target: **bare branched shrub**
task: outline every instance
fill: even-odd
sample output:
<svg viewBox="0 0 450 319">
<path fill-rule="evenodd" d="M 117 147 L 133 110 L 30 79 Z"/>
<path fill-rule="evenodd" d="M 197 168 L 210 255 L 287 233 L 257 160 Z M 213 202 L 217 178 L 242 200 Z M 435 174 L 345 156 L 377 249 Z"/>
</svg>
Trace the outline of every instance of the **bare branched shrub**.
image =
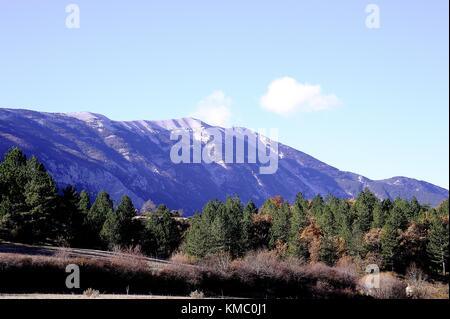
<svg viewBox="0 0 450 319">
<path fill-rule="evenodd" d="M 137 246 L 128 246 L 124 247 L 120 246 L 114 246 L 112 250 L 114 252 L 120 254 L 125 254 L 134 256 L 139 257 L 145 257 L 145 255 L 143 253 L 140 245 L 135 245 Z"/>
<path fill-rule="evenodd" d="M 230 266 L 234 271 L 238 271 L 252 273 L 258 276 L 263 276 L 282 275 L 285 269 L 285 265 L 278 256 L 275 251 L 260 250 L 262 251 L 252 252 L 248 253 L 244 258 L 233 261 Z"/>
<path fill-rule="evenodd" d="M 192 285 L 197 285 L 201 281 L 202 277 L 202 271 L 200 267 L 190 266 L 186 266 L 186 264 L 166 264 L 158 271 L 158 275 L 165 278 L 171 278 L 175 280 L 181 280 L 186 282 Z"/>
<path fill-rule="evenodd" d="M 378 299 L 402 299 L 406 298 L 406 290 L 407 284 L 398 278 L 392 273 L 388 272 L 379 274 L 379 287 L 368 287 L 366 284 L 368 275 L 364 276 L 360 279 L 360 283 L 363 293 Z"/>
<path fill-rule="evenodd" d="M 331 267 L 321 263 L 310 264 L 306 264 L 295 258 L 282 259 L 273 251 L 261 251 L 257 252 L 250 252 L 243 258 L 233 261 L 230 270 L 244 282 L 249 283 L 256 280 L 269 280 L 273 282 L 288 283 L 291 289 L 307 289 L 309 295 L 320 296 L 328 296 L 334 294 L 346 294 L 350 295 L 356 291 L 356 276 L 351 272 L 346 269 L 339 269 Z"/>
<path fill-rule="evenodd" d="M 276 252 L 270 251 L 260 251 L 258 252 L 251 252 L 241 259 L 233 261 L 230 270 L 243 282 L 250 286 L 254 282 L 269 280 L 274 283 L 285 285 L 291 289 L 290 293 L 297 295 L 305 294 L 311 296 L 351 295 L 355 293 L 356 283 L 356 277 L 347 271 L 342 271 L 321 263 L 311 264 L 306 264 L 300 260 L 293 258 L 282 259 L 277 256 Z M 277 293 L 289 293 L 281 290 Z"/>
<path fill-rule="evenodd" d="M 357 278 L 355 277 L 358 275 L 359 269 L 358 271 L 358 266 L 354 261 L 354 259 L 350 256 L 342 256 L 336 263 L 335 269 L 343 274 L 353 277 Z"/>
<path fill-rule="evenodd" d="M 149 264 L 145 256 L 141 251 L 140 246 L 124 247 L 116 247 L 112 250 L 116 253 L 109 258 L 110 262 L 116 265 L 129 270 L 134 271 L 144 271 L 149 270 Z"/>
<path fill-rule="evenodd" d="M 310 264 L 305 267 L 304 270 L 308 277 L 309 278 L 315 278 L 321 281 L 327 282 L 335 288 L 356 287 L 357 281 L 357 276 L 352 272 L 345 268 L 342 269 L 328 266 L 322 263 L 313 263 L 315 264 Z"/>
<path fill-rule="evenodd" d="M 70 259 L 70 263 L 74 263 L 87 270 L 89 274 L 89 286 L 101 287 L 106 292 L 123 293 L 123 287 L 133 287 L 133 291 L 138 291 L 142 292 L 149 287 L 160 294 L 175 293 L 182 295 L 188 295 L 192 291 L 198 290 L 209 295 L 222 295 L 250 297 L 255 296 L 265 298 L 269 296 L 278 297 L 301 297 L 316 298 L 332 296 L 355 295 L 355 285 L 351 280 L 346 271 L 341 271 L 322 264 L 314 265 L 306 265 L 296 258 L 281 259 L 274 251 L 260 251 L 250 253 L 242 258 L 229 262 L 226 257 L 222 256 L 218 259 L 222 269 L 228 268 L 226 274 L 213 269 L 195 265 L 159 262 L 154 268 L 142 271 L 134 266 L 134 262 L 130 255 L 117 253 L 115 257 L 76 257 Z M 8 273 L 31 273 L 35 271 L 46 274 L 48 269 L 55 272 L 63 274 L 68 261 L 52 256 L 27 256 L 16 254 L 0 254 L 0 279 L 5 279 Z M 84 293 L 89 296 L 97 296 L 93 289 Z M 114 286 L 115 279 L 122 282 L 120 289 Z M 54 288 L 49 284 L 50 289 Z"/>
<path fill-rule="evenodd" d="M 283 258 L 283 260 L 287 263 L 293 266 L 298 267 L 302 267 L 307 266 L 307 261 L 305 258 L 301 257 L 297 257 L 291 256 L 290 255 Z"/>
<path fill-rule="evenodd" d="M 205 297 L 203 292 L 197 290 L 190 292 L 190 297 L 194 299 L 203 299 Z"/>
<path fill-rule="evenodd" d="M 417 267 L 415 263 L 412 263 L 408 268 L 406 272 L 406 279 L 408 286 L 406 289 L 407 296 L 414 299 L 428 299 L 433 298 L 433 294 L 434 290 L 432 285 L 427 280 L 427 276 L 421 269 Z"/>
<path fill-rule="evenodd" d="M 53 256 L 56 258 L 64 260 L 68 260 L 71 256 L 69 249 L 65 248 L 61 248 L 57 250 Z"/>
<path fill-rule="evenodd" d="M 91 288 L 87 288 L 89 289 L 86 289 L 83 293 L 84 296 L 90 298 L 96 298 L 100 295 L 99 291 Z"/>
<path fill-rule="evenodd" d="M 380 266 L 384 264 L 383 258 L 382 258 L 381 254 L 374 252 L 369 252 L 365 257 L 364 259 L 360 261 L 360 270 L 364 272 L 367 265 L 375 264 Z"/>
<path fill-rule="evenodd" d="M 408 282 L 408 284 L 411 284 L 412 285 L 418 282 L 425 282 L 427 278 L 427 276 L 420 268 L 419 269 L 415 263 L 412 263 L 408 268 L 406 272 L 406 278 Z"/>
<path fill-rule="evenodd" d="M 180 251 L 178 251 L 171 256 L 169 260 L 173 263 L 178 264 L 195 264 L 196 262 L 196 258 Z"/>
<path fill-rule="evenodd" d="M 229 269 L 230 265 L 232 261 L 232 258 L 230 254 L 226 252 L 220 252 L 218 253 L 209 255 L 202 259 L 198 264 L 200 266 L 222 274 L 226 274 Z"/>
</svg>

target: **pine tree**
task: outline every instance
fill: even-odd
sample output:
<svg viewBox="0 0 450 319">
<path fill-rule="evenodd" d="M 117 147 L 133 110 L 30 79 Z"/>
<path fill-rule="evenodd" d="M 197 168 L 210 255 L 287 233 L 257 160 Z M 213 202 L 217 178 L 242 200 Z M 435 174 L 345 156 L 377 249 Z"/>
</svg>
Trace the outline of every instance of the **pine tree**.
<svg viewBox="0 0 450 319">
<path fill-rule="evenodd" d="M 155 212 L 147 214 L 148 218 L 146 222 L 142 240 L 144 251 L 148 254 L 156 257 L 163 258 L 168 258 L 179 245 L 180 234 L 176 222 L 172 217 L 166 206 L 160 205 Z M 194 246 L 189 248 L 196 249 L 203 249 L 201 241 L 194 240 L 196 242 L 191 242 Z M 197 254 L 204 256 L 197 251 L 196 251 L 191 254 L 197 257 Z M 194 225 L 195 221 L 191 227 L 195 227 Z"/>
<path fill-rule="evenodd" d="M 392 209 L 389 214 L 388 220 L 391 224 L 393 228 L 401 230 L 405 230 L 407 228 L 408 224 L 408 212 L 410 211 L 410 207 L 408 202 L 399 198 L 398 198 L 394 201 Z"/>
<path fill-rule="evenodd" d="M 366 187 L 357 197 L 351 209 L 351 220 L 352 218 L 351 235 L 348 239 L 348 245 L 351 256 L 352 255 L 361 257 L 365 255 L 366 252 L 364 244 L 364 234 L 368 232 L 370 228 L 373 223 L 374 215 L 374 211 L 379 202 L 376 196 Z"/>
<path fill-rule="evenodd" d="M 201 214 L 197 214 L 192 217 L 190 226 L 186 234 L 185 241 L 183 247 L 183 251 L 192 256 L 198 257 L 202 257 L 206 256 L 209 252 L 209 243 L 210 239 L 209 232 L 204 218 Z"/>
<path fill-rule="evenodd" d="M 292 206 L 292 219 L 291 228 L 293 232 L 294 233 L 290 233 L 296 237 L 296 233 L 300 230 L 307 226 L 308 222 L 308 203 L 304 198 L 302 193 L 298 193 L 295 200 L 294 204 Z"/>
<path fill-rule="evenodd" d="M 438 213 L 443 216 L 449 216 L 449 199 L 447 199 L 441 203 L 438 208 Z"/>
<path fill-rule="evenodd" d="M 42 164 L 34 157 L 28 160 L 22 152 L 17 148 L 12 148 L 5 156 L 0 166 L 0 235 L 11 240 L 33 243 L 46 241 L 48 239 L 54 240 L 57 234 L 55 227 L 51 227 L 56 221 L 57 196 L 55 183 Z"/>
<path fill-rule="evenodd" d="M 372 228 L 381 228 L 383 227 L 390 212 L 392 208 L 392 202 L 388 199 L 384 199 L 381 203 L 377 203 L 374 208 L 373 215 L 373 219 Z"/>
<path fill-rule="evenodd" d="M 100 235 L 102 240 L 107 244 L 110 249 L 116 246 L 121 247 L 126 247 L 132 245 L 136 236 L 135 232 L 136 228 L 136 222 L 132 219 L 135 217 L 136 213 L 135 209 L 131 200 L 128 196 L 123 196 L 120 203 L 115 211 L 110 210 L 107 214 L 107 217 L 102 227 Z"/>
<path fill-rule="evenodd" d="M 310 209 L 312 216 L 314 216 L 316 219 L 322 215 L 325 204 L 325 203 L 322 196 L 319 194 L 315 196 L 311 202 Z"/>
<path fill-rule="evenodd" d="M 252 225 L 252 215 L 257 209 L 252 205 L 247 206 L 246 213 L 244 214 L 242 205 L 238 197 L 228 197 L 225 203 L 215 200 L 209 201 L 205 206 L 201 215 L 195 217 L 190 228 L 187 233 L 184 249 L 188 254 L 199 257 L 203 257 L 209 254 L 214 254 L 222 252 L 226 252 L 233 256 L 240 256 L 246 251 Z"/>
<path fill-rule="evenodd" d="M 206 242 L 204 243 L 207 254 L 213 254 L 224 251 L 228 250 L 226 243 L 226 230 L 225 232 L 226 222 L 224 217 L 225 215 L 225 205 L 221 202 L 217 200 L 213 200 L 208 202 L 205 206 L 203 210 L 202 217 L 202 227 L 206 228 L 206 232 L 208 237 Z"/>
<path fill-rule="evenodd" d="M 336 235 L 341 241 L 348 251 L 350 251 L 350 247 L 352 240 L 352 224 L 353 222 L 350 215 L 351 207 L 348 201 L 331 196 L 331 198 L 327 201 L 327 205 L 333 213 L 334 219 L 334 231 Z"/>
<path fill-rule="evenodd" d="M 78 207 L 81 212 L 85 215 L 87 216 L 91 206 L 90 198 L 88 194 L 84 189 L 80 194 L 79 196 L 79 200 Z"/>
<path fill-rule="evenodd" d="M 336 239 L 331 236 L 325 235 L 320 239 L 319 260 L 330 266 L 333 266 L 336 262 L 338 258 L 337 247 Z"/>
<path fill-rule="evenodd" d="M 333 213 L 328 205 L 325 205 L 323 209 L 322 208 L 322 213 L 316 219 L 317 223 L 321 229 L 323 233 L 330 236 L 334 236 L 336 233 L 336 222 L 334 218 L 334 214 Z"/>
<path fill-rule="evenodd" d="M 408 217 L 411 207 L 408 201 L 397 198 L 394 202 L 391 210 L 382 231 L 381 240 L 381 252 L 385 265 L 393 270 L 399 266 L 405 266 L 401 264 L 400 236 L 400 233 L 406 229 L 408 225 Z"/>
<path fill-rule="evenodd" d="M 113 203 L 110 198 L 109 194 L 103 191 L 99 193 L 88 214 L 88 219 L 92 226 L 95 230 L 100 231 L 109 213 L 111 213 L 113 209 Z"/>
<path fill-rule="evenodd" d="M 52 178 L 47 172 L 42 164 L 34 156 L 26 162 L 26 171 L 28 180 L 24 188 L 25 202 L 28 210 L 23 215 L 24 231 L 22 240 L 32 242 L 40 242 L 44 240 L 48 237 L 54 237 L 55 231 L 52 225 L 56 218 L 57 199 L 56 186 Z"/>
<path fill-rule="evenodd" d="M 0 200 L 7 198 L 17 208 L 13 207 L 16 210 L 21 210 L 25 204 L 25 200 L 23 192 L 23 187 L 27 181 L 26 167 L 27 161 L 26 157 L 19 148 L 16 147 L 9 150 L 5 155 L 3 160 L 0 164 Z"/>
<path fill-rule="evenodd" d="M 243 207 L 239 197 L 228 197 L 225 202 L 224 209 L 224 215 L 222 216 L 223 220 L 224 234 L 224 246 L 226 247 L 225 251 L 228 252 L 233 256 L 237 256 L 242 255 L 245 250 L 242 239 L 243 235 L 243 228 L 242 224 L 243 220 Z"/>
<path fill-rule="evenodd" d="M 270 230 L 272 222 L 270 216 L 266 214 L 259 213 L 254 215 L 253 222 L 253 229 L 254 243 L 253 248 L 258 250 L 261 249 L 269 249 L 270 234 Z"/>
<path fill-rule="evenodd" d="M 116 244 L 123 246 L 131 245 L 135 242 L 136 236 L 136 222 L 134 219 L 136 216 L 136 210 L 131 200 L 128 196 L 123 196 L 119 205 L 116 210 L 115 214 L 119 222 L 118 235 L 119 233 L 119 239 Z"/>
<path fill-rule="evenodd" d="M 251 249 L 255 246 L 254 230 L 253 217 L 257 214 L 258 210 L 256 206 L 253 201 L 249 201 L 245 207 L 243 211 L 242 222 L 242 233 L 241 240 L 242 254 Z"/>
<path fill-rule="evenodd" d="M 428 236 L 427 252 L 430 259 L 431 267 L 434 270 L 441 269 L 443 277 L 445 276 L 449 258 L 449 233 L 448 214 L 444 224 L 445 215 L 443 219 L 441 215 L 437 215 L 432 218 L 429 231 Z"/>
<path fill-rule="evenodd" d="M 373 213 L 374 209 L 379 201 L 375 195 L 366 187 L 358 196 L 353 206 L 354 213 L 355 217 L 354 226 L 356 231 L 362 233 L 367 232 L 370 228 L 373 221 Z"/>
<path fill-rule="evenodd" d="M 288 203 L 284 202 L 274 210 L 272 217 L 272 224 L 270 230 L 270 239 L 269 246 L 274 249 L 278 243 L 284 244 L 288 242 L 290 231 L 290 208 Z"/>
<path fill-rule="evenodd" d="M 16 215 L 13 211 L 12 204 L 8 197 L 3 197 L 0 202 L 0 239 L 9 240 L 15 240 L 15 239 L 19 226 L 17 222 L 17 217 L 14 221 L 15 214 Z"/>
<path fill-rule="evenodd" d="M 381 201 L 382 209 L 385 214 L 386 218 L 388 215 L 388 214 L 393 207 L 393 205 L 392 201 L 388 198 Z"/>
<path fill-rule="evenodd" d="M 113 210 L 113 203 L 108 193 L 104 192 L 100 192 L 97 196 L 95 201 L 89 211 L 87 217 L 87 226 L 89 230 L 87 235 L 88 239 L 92 246 L 103 246 L 100 237 L 100 233 L 107 218 L 112 214 Z"/>
<path fill-rule="evenodd" d="M 89 248 L 98 243 L 98 234 L 93 233 L 88 216 L 91 208 L 91 203 L 89 194 L 84 190 L 79 193 L 77 207 L 80 217 L 82 221 L 81 229 L 82 229 L 80 233 L 75 236 L 73 245 L 81 247 Z"/>
<path fill-rule="evenodd" d="M 264 215 L 273 216 L 279 206 L 278 202 L 278 198 L 276 201 L 274 198 L 269 198 L 271 199 L 267 199 L 263 204 L 260 210 L 261 214 Z"/>
<path fill-rule="evenodd" d="M 25 201 L 24 190 L 24 186 L 27 182 L 26 167 L 27 160 L 25 155 L 17 148 L 12 148 L 5 154 L 4 158 L 0 164 L 0 238 L 11 240 L 18 240 L 21 235 L 23 222 L 22 220 L 23 214 L 27 209 Z"/>
<path fill-rule="evenodd" d="M 204 257 L 209 254 L 217 252 L 218 249 L 223 249 L 220 242 L 218 242 L 221 238 L 217 224 L 213 230 L 212 226 L 218 216 L 224 208 L 223 203 L 217 200 L 212 200 L 207 202 L 203 209 L 201 214 L 196 214 L 192 219 L 191 225 L 186 234 L 186 238 L 183 249 L 189 255 L 197 257 Z"/>
<path fill-rule="evenodd" d="M 386 223 L 382 230 L 381 239 L 381 253 L 385 267 L 389 269 L 393 271 L 396 264 L 396 255 L 398 251 L 399 245 L 399 237 L 398 230 L 397 226 L 398 224 L 395 217 L 391 216 Z"/>
<path fill-rule="evenodd" d="M 409 208 L 407 213 L 407 217 L 409 221 L 416 220 L 419 216 L 422 208 L 417 199 L 414 195 L 409 204 Z"/>
<path fill-rule="evenodd" d="M 80 196 L 73 186 L 67 186 L 63 191 L 62 197 L 60 197 L 59 210 L 57 217 L 59 236 L 66 243 L 72 246 L 82 246 L 84 242 L 85 231 L 84 227 L 86 215 L 81 210 L 79 204 L 80 200 Z"/>
<path fill-rule="evenodd" d="M 288 243 L 288 251 L 290 255 L 297 257 L 303 258 L 307 258 L 308 254 L 308 250 L 307 243 L 301 240 L 300 235 L 303 230 L 309 223 L 308 216 L 308 203 L 304 198 L 302 193 L 298 193 L 295 201 L 291 208 L 291 216 L 289 236 Z"/>
</svg>

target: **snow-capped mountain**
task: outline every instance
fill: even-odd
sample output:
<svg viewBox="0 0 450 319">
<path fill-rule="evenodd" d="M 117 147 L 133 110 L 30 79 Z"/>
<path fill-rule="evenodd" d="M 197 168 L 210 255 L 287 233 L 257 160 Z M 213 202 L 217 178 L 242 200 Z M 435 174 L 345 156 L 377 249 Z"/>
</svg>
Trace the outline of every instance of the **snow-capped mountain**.
<svg viewBox="0 0 450 319">
<path fill-rule="evenodd" d="M 130 196 L 137 207 L 150 198 L 156 204 L 163 203 L 174 209 L 183 209 L 188 215 L 200 209 L 207 200 L 237 194 L 245 201 L 252 199 L 259 205 L 270 196 L 280 195 L 292 202 L 299 191 L 307 197 L 312 197 L 316 194 L 331 194 L 345 198 L 352 198 L 366 186 L 380 198 L 411 197 L 415 195 L 420 202 L 436 205 L 449 196 L 447 190 L 426 182 L 404 177 L 397 177 L 375 181 L 354 173 L 341 171 L 288 146 L 279 143 L 278 168 L 275 174 L 260 174 L 259 163 L 228 164 L 224 162 L 182 164 L 174 164 L 170 158 L 171 147 L 178 142 L 170 139 L 171 131 L 187 131 L 204 146 L 210 138 L 202 133 L 211 126 L 197 119 L 189 118 L 161 121 L 113 121 L 102 115 L 84 112 L 78 113 L 49 113 L 12 109 L 0 109 L 0 154 L 3 155 L 11 146 L 18 146 L 28 155 L 35 155 L 41 160 L 60 186 L 72 184 L 79 189 L 87 189 L 92 195 L 104 189 L 117 201 L 124 193 Z M 256 135 L 264 144 L 271 144 L 270 140 L 262 136 Z M 215 128 L 223 132 L 224 128 Z M 245 141 L 246 146 L 251 142 Z"/>
</svg>

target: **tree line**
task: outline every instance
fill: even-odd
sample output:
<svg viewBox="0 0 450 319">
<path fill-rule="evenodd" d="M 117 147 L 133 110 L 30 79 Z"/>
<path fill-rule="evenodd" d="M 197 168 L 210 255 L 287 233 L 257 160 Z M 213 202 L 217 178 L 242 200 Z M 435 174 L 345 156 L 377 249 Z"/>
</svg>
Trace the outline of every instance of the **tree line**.
<svg viewBox="0 0 450 319">
<path fill-rule="evenodd" d="M 5 156 L 0 165 L 0 239 L 33 244 L 46 243 L 75 247 L 106 249 L 112 249 L 116 247 L 127 247 L 139 245 L 146 254 L 162 257 L 167 257 L 178 247 L 183 226 L 176 222 L 168 208 L 163 205 L 159 206 L 144 222 L 136 219 L 136 210 L 129 196 L 124 196 L 115 208 L 108 192 L 100 192 L 92 204 L 89 195 L 85 190 L 78 193 L 74 186 L 68 186 L 59 193 L 53 179 L 36 157 L 27 158 L 19 148 L 12 148 Z"/>
<path fill-rule="evenodd" d="M 196 214 L 186 222 L 177 218 L 166 206 L 161 205 L 139 218 L 130 198 L 124 195 L 116 207 L 107 192 L 100 192 L 92 204 L 86 191 L 78 192 L 72 185 L 58 192 L 54 181 L 39 161 L 34 156 L 29 159 L 17 148 L 12 148 L 0 164 L 0 239 L 28 243 L 48 243 L 78 247 L 108 249 L 139 246 L 146 255 L 166 258 L 178 250 L 197 258 L 219 253 L 226 253 L 233 257 L 239 257 L 252 250 L 265 249 L 276 250 L 279 255 L 285 257 L 293 256 L 308 262 L 322 262 L 332 266 L 342 257 L 348 256 L 376 264 L 384 269 L 402 272 L 412 263 L 431 273 L 446 273 L 449 259 L 449 203 L 448 199 L 436 208 L 420 204 L 415 197 L 411 199 L 379 200 L 369 189 L 365 189 L 353 200 L 318 195 L 307 201 L 300 192 L 292 204 L 278 196 L 268 199 L 259 209 L 252 201 L 243 204 L 238 196 L 228 197 L 225 201 L 211 200 Z"/>
</svg>

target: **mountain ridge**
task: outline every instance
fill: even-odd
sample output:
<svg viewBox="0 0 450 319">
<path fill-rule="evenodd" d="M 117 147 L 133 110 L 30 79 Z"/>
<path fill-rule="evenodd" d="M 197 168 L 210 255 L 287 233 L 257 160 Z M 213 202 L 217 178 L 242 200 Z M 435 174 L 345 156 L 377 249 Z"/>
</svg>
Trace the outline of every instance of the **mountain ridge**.
<svg viewBox="0 0 450 319">
<path fill-rule="evenodd" d="M 212 126 L 198 119 L 187 117 L 176 119 L 151 121 L 147 120 L 115 121 L 101 114 L 89 112 L 57 113 L 41 112 L 22 109 L 0 109 L 0 153 L 4 154 L 11 146 L 18 146 L 28 155 L 36 155 L 44 164 L 61 187 L 70 184 L 86 189 L 93 195 L 102 189 L 108 191 L 116 201 L 124 194 L 128 194 L 138 206 L 149 199 L 158 204 L 163 203 L 174 209 L 184 209 L 188 215 L 201 208 L 207 200 L 214 198 L 222 199 L 226 196 L 237 194 L 245 201 L 252 199 L 259 205 L 270 196 L 280 195 L 292 202 L 297 192 L 302 192 L 308 199 L 319 193 L 325 196 L 329 194 L 344 198 L 353 198 L 366 186 L 380 198 L 410 198 L 415 195 L 420 202 L 435 206 L 448 197 L 448 190 L 424 181 L 401 176 L 378 180 L 373 180 L 355 173 L 342 171 L 298 150 L 279 143 L 278 171 L 271 175 L 258 174 L 258 163 L 231 164 L 221 163 L 175 164 L 170 161 L 170 149 L 177 142 L 170 139 L 170 132 L 181 129 L 192 131 L 193 138 L 208 128 L 225 129 Z M 267 138 L 258 136 L 266 142 L 271 143 Z"/>
</svg>

